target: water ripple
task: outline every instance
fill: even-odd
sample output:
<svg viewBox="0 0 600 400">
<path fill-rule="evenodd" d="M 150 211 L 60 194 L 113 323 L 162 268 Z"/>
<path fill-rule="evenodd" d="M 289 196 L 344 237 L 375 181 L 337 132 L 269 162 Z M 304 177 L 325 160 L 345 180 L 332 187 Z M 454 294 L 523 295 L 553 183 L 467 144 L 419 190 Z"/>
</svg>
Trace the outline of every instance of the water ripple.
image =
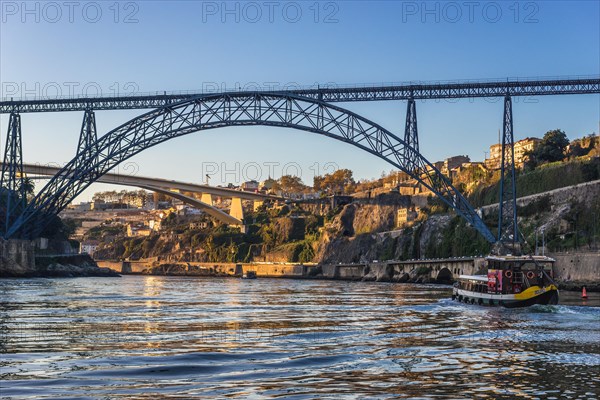
<svg viewBox="0 0 600 400">
<path fill-rule="evenodd" d="M 470 306 L 449 301 L 450 288 L 443 286 L 259 279 L 251 280 L 129 276 L 118 279 L 103 278 L 0 280 L 0 395 L 11 398 L 126 398 L 207 397 L 366 398 L 524 398 L 598 398 L 600 382 L 600 308 L 574 305 L 540 306 L 516 310 Z"/>
</svg>

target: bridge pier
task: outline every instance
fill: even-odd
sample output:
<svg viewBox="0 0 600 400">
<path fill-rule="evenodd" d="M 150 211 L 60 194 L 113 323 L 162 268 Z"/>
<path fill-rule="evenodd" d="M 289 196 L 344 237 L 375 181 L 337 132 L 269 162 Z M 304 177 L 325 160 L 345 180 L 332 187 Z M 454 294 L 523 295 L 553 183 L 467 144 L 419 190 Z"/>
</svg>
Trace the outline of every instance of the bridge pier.
<svg viewBox="0 0 600 400">
<path fill-rule="evenodd" d="M 497 239 L 498 243 L 510 248 L 508 250 L 514 254 L 520 254 L 519 244 L 520 242 L 517 220 L 515 167 L 514 160 L 514 145 L 513 124 L 512 103 L 511 96 L 507 94 L 504 99 L 503 131 L 502 140 L 502 158 L 501 167 L 500 190 Z"/>
<path fill-rule="evenodd" d="M 202 193 L 201 198 L 201 200 L 202 202 L 210 205 L 213 206 L 213 204 L 212 195 L 209 193 Z"/>
<path fill-rule="evenodd" d="M 258 211 L 258 210 L 264 203 L 263 201 L 255 200 L 254 199 L 253 206 L 253 210 L 254 212 Z"/>
<path fill-rule="evenodd" d="M 97 162 L 97 155 L 94 147 L 97 141 L 97 131 L 95 115 L 94 111 L 88 107 L 84 112 L 84 116 L 83 120 L 76 154 L 79 157 L 93 156 L 93 160 Z"/>
<path fill-rule="evenodd" d="M 230 216 L 231 216 L 242 221 L 244 216 L 243 213 L 242 202 L 241 198 L 237 197 L 233 197 L 231 200 Z"/>
<path fill-rule="evenodd" d="M 0 204 L 0 208 L 4 208 L 5 212 L 0 213 L 0 227 L 3 236 L 7 233 L 15 217 L 19 215 L 25 207 L 26 203 L 26 188 L 24 184 L 24 179 L 22 153 L 21 119 L 19 113 L 10 113 L 9 122 L 4 155 L 0 180 L 0 188 L 5 190 L 0 201 L 5 204 Z"/>
<path fill-rule="evenodd" d="M 405 147 L 403 152 L 404 158 L 404 162 L 406 166 L 412 166 L 416 164 L 417 159 L 417 155 L 419 152 L 419 146 L 416 111 L 416 106 L 414 98 L 411 96 L 408 100 L 406 117 L 404 141 L 409 146 L 413 148 Z"/>
</svg>

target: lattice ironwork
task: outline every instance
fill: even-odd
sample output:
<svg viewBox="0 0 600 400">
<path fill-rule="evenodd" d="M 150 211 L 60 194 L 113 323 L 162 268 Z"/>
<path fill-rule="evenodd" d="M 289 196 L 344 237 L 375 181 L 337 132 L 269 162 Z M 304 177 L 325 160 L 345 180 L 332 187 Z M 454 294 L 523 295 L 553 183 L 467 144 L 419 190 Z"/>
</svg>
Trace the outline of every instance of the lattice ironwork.
<svg viewBox="0 0 600 400">
<path fill-rule="evenodd" d="M 0 230 L 5 234 L 16 217 L 24 210 L 26 202 L 26 192 L 24 182 L 22 151 L 21 124 L 21 119 L 19 114 L 14 113 L 10 114 L 0 181 L 1 194 L 0 203 Z"/>
<path fill-rule="evenodd" d="M 94 111 L 90 109 L 85 109 L 84 116 L 77 149 L 77 156 L 82 157 L 87 157 L 92 155 L 95 151 L 94 147 L 95 147 L 97 140 L 97 131 L 95 115 Z"/>
<path fill-rule="evenodd" d="M 499 209 L 498 235 L 497 240 L 512 252 L 520 252 L 519 246 L 520 242 L 517 221 L 516 194 L 516 178 L 515 169 L 512 103 L 511 97 L 507 95 L 504 99 L 503 132 L 502 139 L 502 154 L 500 186 Z"/>
<path fill-rule="evenodd" d="M 467 201 L 433 165 L 414 149 L 405 153 L 406 142 L 382 127 L 348 110 L 319 101 L 287 94 L 238 93 L 200 97 L 157 109 L 135 118 L 98 139 L 93 151 L 71 160 L 38 194 L 8 232 L 7 236 L 34 237 L 47 222 L 93 182 L 99 176 L 109 171 L 123 161 L 148 148 L 173 138 L 197 131 L 232 126 L 259 125 L 299 129 L 327 136 L 351 144 L 384 160 L 408 174 L 432 191 L 464 218 L 488 240 L 493 243 L 496 239 Z M 414 160 L 405 154 L 415 154 Z"/>
<path fill-rule="evenodd" d="M 417 124 L 416 106 L 414 98 L 409 98 L 407 105 L 407 109 L 404 140 L 407 146 L 404 147 L 404 157 L 412 162 L 410 163 L 415 163 L 418 156 L 419 150 L 419 142 Z"/>
<path fill-rule="evenodd" d="M 552 79 L 463 82 L 451 82 L 437 83 L 419 82 L 404 84 L 368 86 L 297 89 L 275 92 L 281 94 L 300 96 L 330 103 L 339 102 L 395 100 L 426 99 L 475 98 L 481 97 L 526 96 L 600 93 L 600 77 Z M 163 93 L 154 94 L 72 98 L 4 100 L 0 102 L 0 113 L 20 112 L 18 113 L 32 112 L 83 111 L 87 109 L 101 110 L 152 109 L 166 106 L 201 96 L 211 97 L 217 93 Z M 246 96 L 255 92 L 245 92 Z M 240 94 L 231 92 L 231 95 Z"/>
</svg>

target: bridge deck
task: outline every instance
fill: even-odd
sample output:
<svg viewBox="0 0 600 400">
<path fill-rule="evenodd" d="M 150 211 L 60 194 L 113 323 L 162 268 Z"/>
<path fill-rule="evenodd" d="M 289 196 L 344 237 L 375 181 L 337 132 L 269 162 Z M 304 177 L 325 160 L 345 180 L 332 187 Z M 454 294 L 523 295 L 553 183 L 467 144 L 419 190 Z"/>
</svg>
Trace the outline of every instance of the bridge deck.
<svg viewBox="0 0 600 400">
<path fill-rule="evenodd" d="M 466 98 L 514 96 L 528 96 L 600 93 L 600 76 L 525 80 L 514 79 L 510 80 L 447 82 L 438 83 L 416 82 L 397 84 L 364 86 L 295 88 L 287 90 L 255 91 L 233 91 L 227 93 L 233 96 L 246 96 L 250 93 L 265 93 L 292 94 L 308 98 L 330 102 L 378 101 L 389 100 Z M 5 98 L 0 102 L 0 114 L 15 112 L 21 113 L 42 112 L 81 111 L 88 109 L 101 110 L 150 109 L 158 108 L 193 98 L 220 94 L 213 92 L 161 92 L 163 93 L 117 95 L 113 96 L 87 97 L 17 99 Z"/>
<path fill-rule="evenodd" d="M 183 191 L 201 193 L 206 193 L 220 197 L 231 198 L 235 197 L 247 200 L 263 200 L 267 199 L 278 200 L 284 200 L 282 198 L 275 196 L 226 188 L 217 187 L 157 178 L 106 173 L 97 182 L 139 187 L 140 186 L 149 186 L 166 189 L 175 189 Z M 62 168 L 57 167 L 32 164 L 23 164 L 23 172 L 26 174 L 52 176 L 56 175 Z"/>
</svg>

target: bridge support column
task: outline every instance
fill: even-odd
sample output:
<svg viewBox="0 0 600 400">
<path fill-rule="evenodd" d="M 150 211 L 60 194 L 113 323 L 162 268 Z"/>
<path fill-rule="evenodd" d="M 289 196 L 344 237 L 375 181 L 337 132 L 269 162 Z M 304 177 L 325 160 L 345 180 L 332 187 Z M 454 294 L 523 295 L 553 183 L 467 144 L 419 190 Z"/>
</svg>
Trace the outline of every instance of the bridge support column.
<svg viewBox="0 0 600 400">
<path fill-rule="evenodd" d="M 503 133 L 502 138 L 502 155 L 499 204 L 498 237 L 498 241 L 505 245 L 508 245 L 513 252 L 520 253 L 519 244 L 519 235 L 517 223 L 516 190 L 514 154 L 513 118 L 511 97 L 507 94 L 504 99 Z"/>
<path fill-rule="evenodd" d="M 262 201 L 258 200 L 254 200 L 253 205 L 253 211 L 255 212 L 265 203 Z"/>
<path fill-rule="evenodd" d="M 0 187 L 5 191 L 0 198 L 0 229 L 3 235 L 7 233 L 9 228 L 12 223 L 14 218 L 22 212 L 26 204 L 26 188 L 24 184 L 24 180 L 22 154 L 22 147 L 21 124 L 20 115 L 16 113 L 10 113 L 9 122 L 1 174 L 0 181 Z"/>
<path fill-rule="evenodd" d="M 408 169 L 413 170 L 416 164 L 419 152 L 419 144 L 417 124 L 416 107 L 415 101 L 412 97 L 408 100 L 407 107 L 404 141 L 408 145 L 413 148 L 404 147 L 404 164 Z"/>
<path fill-rule="evenodd" d="M 202 193 L 201 197 L 201 201 L 211 206 L 213 206 L 212 195 L 209 193 Z"/>
<path fill-rule="evenodd" d="M 77 150 L 77 157 L 88 157 L 96 154 L 94 147 L 97 141 L 97 130 L 96 123 L 95 114 L 93 110 L 89 108 L 85 110 Z"/>
<path fill-rule="evenodd" d="M 238 219 L 242 221 L 244 216 L 243 217 L 242 199 L 238 197 L 233 197 L 231 201 L 230 215 L 233 217 Z"/>
</svg>

